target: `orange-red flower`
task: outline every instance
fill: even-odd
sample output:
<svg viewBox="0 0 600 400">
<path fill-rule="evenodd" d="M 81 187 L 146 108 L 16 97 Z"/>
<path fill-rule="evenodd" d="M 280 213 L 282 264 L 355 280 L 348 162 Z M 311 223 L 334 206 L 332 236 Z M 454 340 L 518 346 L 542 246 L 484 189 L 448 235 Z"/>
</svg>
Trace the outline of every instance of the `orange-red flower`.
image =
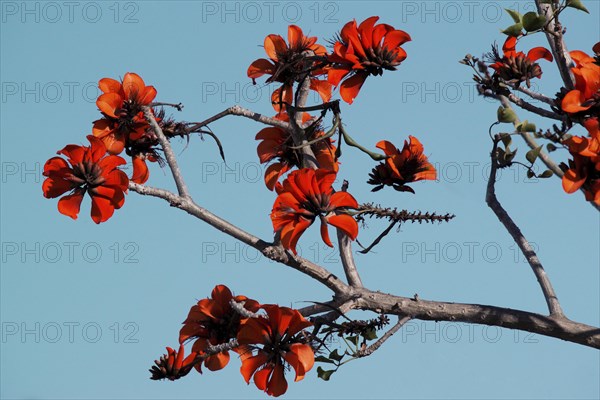
<svg viewBox="0 0 600 400">
<path fill-rule="evenodd" d="M 508 82 L 519 83 L 525 81 L 528 87 L 530 86 L 530 79 L 535 78 L 541 78 L 542 74 L 542 70 L 537 61 L 542 58 L 549 61 L 553 61 L 552 53 L 547 49 L 543 47 L 534 47 L 526 54 L 520 51 L 516 51 L 517 38 L 510 36 L 506 40 L 503 46 L 503 57 L 500 56 L 496 45 L 494 45 L 492 53 L 489 56 L 494 63 L 489 66 L 494 69 L 497 76 Z"/>
<path fill-rule="evenodd" d="M 233 309 L 230 303 L 232 300 L 236 302 L 244 302 L 244 307 L 251 312 L 258 311 L 260 306 L 256 301 L 240 295 L 234 297 L 229 289 L 223 285 L 217 285 L 213 290 L 210 298 L 201 300 L 191 308 L 188 316 L 180 332 L 179 342 L 182 343 L 193 338 L 194 342 L 192 350 L 197 353 L 202 354 L 209 345 L 215 345 L 227 343 L 237 335 L 243 317 Z M 204 364 L 209 370 L 214 371 L 222 369 L 228 364 L 230 358 L 228 350 L 206 357 Z M 201 373 L 201 363 L 197 363 L 194 367 Z"/>
<path fill-rule="evenodd" d="M 291 134 L 283 129 L 276 127 L 267 127 L 258 132 L 256 136 L 256 140 L 261 140 L 257 148 L 257 152 L 261 163 L 267 163 L 273 160 L 278 160 L 270 165 L 265 172 L 265 184 L 269 190 L 273 190 L 280 177 L 294 167 L 300 167 L 302 154 L 297 150 L 291 148 L 294 144 Z M 318 163 L 321 168 L 337 172 L 338 168 L 338 164 L 335 159 L 335 153 L 336 149 L 330 137 L 319 141 L 311 145 L 313 151 Z M 324 135 L 324 131 L 314 128 L 312 132 L 307 132 L 307 139 L 310 141 L 318 138 Z M 275 118 L 286 121 L 290 121 L 288 115 L 279 113 Z M 302 122 L 307 122 L 311 117 L 308 113 L 304 113 Z"/>
<path fill-rule="evenodd" d="M 240 371 L 247 384 L 254 375 L 254 383 L 260 390 L 265 391 L 268 395 L 277 397 L 285 393 L 288 385 L 285 376 L 285 368 L 288 363 L 295 371 L 295 381 L 301 381 L 314 364 L 314 353 L 311 347 L 300 333 L 304 329 L 312 325 L 296 310 L 275 305 L 265 305 L 261 307 L 267 312 L 267 318 L 262 316 L 248 319 L 243 323 L 238 336 L 238 342 L 257 351 L 255 355 L 248 353 L 242 355 L 242 365 Z"/>
<path fill-rule="evenodd" d="M 332 186 L 336 176 L 335 172 L 322 169 L 313 170 L 308 168 L 292 171 L 283 183 L 277 187 L 278 196 L 274 203 L 271 215 L 274 231 L 280 233 L 282 246 L 296 254 L 296 245 L 303 232 L 319 217 L 321 222 L 321 235 L 323 240 L 328 246 L 333 247 L 329 237 L 327 224 L 332 225 L 345 233 L 353 240 L 358 236 L 358 225 L 354 218 L 343 212 L 349 209 L 358 208 L 358 204 L 352 195 L 346 192 L 334 192 Z"/>
<path fill-rule="evenodd" d="M 600 62 L 581 51 L 576 50 L 569 53 L 572 59 L 575 63 L 575 67 L 571 68 L 575 81 L 575 88 L 567 93 L 563 98 L 561 102 L 561 106 L 562 110 L 570 114 L 585 112 L 591 116 L 598 116 L 600 112 Z M 600 47 L 597 43 L 596 47 Z"/>
<path fill-rule="evenodd" d="M 125 164 L 125 160 L 118 156 L 110 155 L 106 156 L 106 148 L 103 142 L 91 135 L 87 135 L 90 147 L 74 145 L 68 145 L 57 153 L 67 157 L 67 161 L 60 157 L 53 157 L 45 163 L 43 175 L 47 177 L 43 183 L 43 193 L 46 198 L 55 198 L 69 192 L 58 201 L 58 208 L 59 212 L 72 218 L 77 219 L 81 203 L 86 192 L 92 197 L 91 218 L 97 224 L 108 220 L 113 214 L 115 209 L 121 208 L 125 201 L 124 194 L 128 189 L 129 181 L 126 174 L 116 167 Z"/>
<path fill-rule="evenodd" d="M 584 137 L 574 136 L 565 141 L 574 160 L 569 160 L 569 165 L 562 164 L 564 172 L 562 183 L 563 188 L 566 193 L 573 193 L 582 188 L 586 199 L 600 205 L 600 130 L 598 118 L 589 118 L 583 123 L 589 133 L 589 137 Z"/>
<path fill-rule="evenodd" d="M 277 112 L 283 109 L 282 103 L 293 104 L 293 83 L 302 81 L 309 76 L 311 89 L 318 92 L 324 102 L 330 101 L 331 93 L 331 85 L 325 80 L 321 80 L 316 77 L 325 73 L 322 69 L 327 52 L 325 47 L 316 43 L 317 37 L 306 37 L 298 26 L 290 25 L 288 29 L 288 43 L 279 35 L 271 34 L 266 37 L 264 43 L 264 48 L 269 59 L 257 59 L 248 68 L 247 74 L 255 83 L 255 79 L 265 75 L 271 75 L 265 82 L 281 82 L 282 86 L 273 92 L 272 101 L 274 107 Z"/>
<path fill-rule="evenodd" d="M 184 346 L 180 345 L 179 350 L 177 351 L 170 347 L 166 347 L 167 354 L 163 355 L 159 360 L 155 360 L 155 365 L 149 370 L 151 373 L 151 380 L 157 380 L 168 379 L 173 381 L 187 375 L 191 370 L 194 365 L 197 354 L 193 352 L 184 358 Z"/>
<path fill-rule="evenodd" d="M 436 171 L 434 166 L 429 162 L 427 157 L 423 154 L 424 148 L 417 138 L 409 135 L 409 141 L 405 141 L 403 149 L 399 150 L 390 142 L 384 140 L 377 143 L 376 147 L 384 151 L 387 158 L 385 162 L 380 164 L 374 168 L 370 175 L 370 179 L 368 183 L 377 186 L 371 191 L 377 191 L 382 189 L 386 185 L 390 186 L 399 191 L 407 191 L 414 193 L 413 189 L 406 184 L 422 180 L 436 180 Z"/>
<path fill-rule="evenodd" d="M 340 95 L 345 102 L 351 104 L 358 94 L 367 77 L 371 75 L 382 75 L 384 70 L 395 70 L 407 56 L 406 51 L 400 46 L 411 40 L 410 36 L 405 32 L 386 24 L 375 24 L 380 17 L 374 16 L 365 20 L 358 27 L 355 20 L 348 22 L 341 31 L 338 39 L 334 44 L 334 52 L 328 59 L 334 64 L 327 70 L 329 82 L 337 87 L 344 78 L 340 88 Z"/>
<path fill-rule="evenodd" d="M 152 86 L 146 86 L 142 78 L 134 73 L 126 73 L 122 82 L 109 78 L 104 78 L 99 81 L 99 87 L 103 93 L 98 97 L 96 104 L 103 115 L 102 119 L 94 121 L 92 134 L 102 140 L 110 154 L 120 154 L 125 148 L 132 157 L 133 170 L 132 181 L 141 184 L 145 183 L 149 175 L 145 160 L 152 161 L 157 160 L 150 154 L 149 156 L 137 147 L 149 147 L 157 141 L 148 140 L 149 126 L 143 114 L 142 107 L 150 105 L 156 96 L 156 89 Z"/>
</svg>

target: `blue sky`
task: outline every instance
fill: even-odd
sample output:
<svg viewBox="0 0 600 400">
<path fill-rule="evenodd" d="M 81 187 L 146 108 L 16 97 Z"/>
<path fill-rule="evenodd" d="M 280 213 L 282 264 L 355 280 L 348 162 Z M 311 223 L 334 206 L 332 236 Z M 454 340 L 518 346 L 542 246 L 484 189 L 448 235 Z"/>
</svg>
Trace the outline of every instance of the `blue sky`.
<svg viewBox="0 0 600 400">
<path fill-rule="evenodd" d="M 245 72 L 250 62 L 264 55 L 261 45 L 267 33 L 284 34 L 290 22 L 325 41 L 353 17 L 360 21 L 372 15 L 409 33 L 414 40 L 404 46 L 409 56 L 397 71 L 369 79 L 354 104 L 341 107 L 346 126 L 355 139 L 371 148 L 382 138 L 399 144 L 411 134 L 419 137 L 441 177 L 437 182 L 415 183 L 416 195 L 385 190 L 373 195 L 365 181 L 374 162 L 346 147 L 340 177 L 350 180 L 350 192 L 358 199 L 406 209 L 455 213 L 456 219 L 444 225 L 408 225 L 386 237 L 373 254 L 356 256 L 367 288 L 435 300 L 489 304 L 545 313 L 545 303 L 532 272 L 483 200 L 491 144 L 486 130 L 495 119 L 497 104 L 477 97 L 467 68 L 456 62 L 467 53 L 479 55 L 504 38 L 498 31 L 511 23 L 502 7 L 531 12 L 533 2 L 424 2 L 402 1 L 214 2 L 172 1 L 88 2 L 1 2 L 1 20 L 1 242 L 1 397 L 13 399 L 262 398 L 263 394 L 242 380 L 237 359 L 219 373 L 192 374 L 179 382 L 150 382 L 147 370 L 168 344 L 175 347 L 181 323 L 196 300 L 207 296 L 216 284 L 225 283 L 237 294 L 300 308 L 309 300 L 324 301 L 331 297 L 325 288 L 294 271 L 258 257 L 257 253 L 163 202 L 129 193 L 125 205 L 110 221 L 97 227 L 90 219 L 87 201 L 76 222 L 56 212 L 56 201 L 41 197 L 42 164 L 67 143 L 84 143 L 98 112 L 95 105 L 97 79 L 137 72 L 158 90 L 158 101 L 183 102 L 186 108 L 175 117 L 198 122 L 235 103 L 271 115 L 269 86 L 252 86 Z M 599 398 L 600 359 L 597 351 L 552 339 L 484 326 L 413 321 L 371 357 L 347 364 L 326 383 L 311 374 L 302 382 L 290 384 L 287 398 Z M 496 191 L 503 204 L 537 248 L 569 319 L 600 325 L 599 216 L 579 195 L 565 195 L 557 178 L 529 181 L 522 170 L 505 170 L 500 177 Z M 262 128 L 252 121 L 232 117 L 210 125 L 224 144 L 228 166 L 221 162 L 212 139 L 173 142 L 193 197 L 201 205 L 261 237 L 270 239 L 272 228 L 268 215 L 275 196 L 262 185 L 262 171 L 256 156 L 254 134 Z M 588 51 L 599 38 L 599 2 L 586 1 L 591 15 L 569 10 L 565 16 L 568 48 Z M 322 244 L 314 227 L 300 241 L 301 254 L 342 275 L 336 253 Z M 541 60 L 544 75 L 534 88 L 551 96 L 559 89 L 559 75 L 552 65 Z M 149 185 L 175 189 L 168 172 L 152 164 Z M 358 238 L 367 243 L 385 227 L 373 220 Z M 524 39 L 524 49 L 545 44 L 541 36 Z M 549 128 L 548 122 L 520 111 L 521 118 Z M 526 144 L 517 142 L 523 155 Z"/>
</svg>

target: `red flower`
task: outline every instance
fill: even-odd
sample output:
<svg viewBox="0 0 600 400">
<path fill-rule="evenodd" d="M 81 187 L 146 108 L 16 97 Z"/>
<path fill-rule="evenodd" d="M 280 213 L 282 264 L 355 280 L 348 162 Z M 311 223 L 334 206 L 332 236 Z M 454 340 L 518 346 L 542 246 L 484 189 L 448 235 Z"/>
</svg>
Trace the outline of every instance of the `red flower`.
<svg viewBox="0 0 600 400">
<path fill-rule="evenodd" d="M 321 68 L 327 52 L 324 46 L 316 44 L 317 37 L 306 37 L 298 26 L 290 25 L 288 29 L 288 45 L 280 35 L 271 34 L 266 37 L 264 43 L 264 49 L 270 59 L 257 59 L 249 67 L 246 75 L 254 81 L 265 74 L 271 75 L 265 82 L 280 82 L 284 84 L 272 94 L 272 102 L 276 112 L 282 110 L 281 103 L 293 104 L 293 86 L 295 82 L 299 82 L 306 78 L 307 72 L 310 77 L 310 88 L 318 92 L 324 102 L 330 101 L 331 93 L 331 85 L 324 80 L 320 80 L 316 77 L 325 73 Z M 323 59 L 319 63 L 319 58 Z"/>
<path fill-rule="evenodd" d="M 574 160 L 569 160 L 569 165 L 561 164 L 564 171 L 562 181 L 562 185 L 565 192 L 571 194 L 582 188 L 584 192 L 586 200 L 594 202 L 600 206 L 600 131 L 598 118 L 591 118 L 584 121 L 584 125 L 588 131 L 590 137 L 584 137 L 574 136 L 565 141 Z"/>
<path fill-rule="evenodd" d="M 237 335 L 242 318 L 230 305 L 230 301 L 243 302 L 246 309 L 253 312 L 258 311 L 260 306 L 256 301 L 243 296 L 234 297 L 229 289 L 223 285 L 218 285 L 213 290 L 210 299 L 203 299 L 191 308 L 188 316 L 180 333 L 179 342 L 183 343 L 190 339 L 195 339 L 192 350 L 197 353 L 202 354 L 209 345 L 215 345 L 227 343 Z M 203 364 L 210 370 L 214 371 L 222 369 L 228 364 L 230 357 L 228 351 L 224 351 L 207 357 Z M 194 367 L 201 373 L 201 364 L 199 363 Z"/>
<path fill-rule="evenodd" d="M 194 365 L 197 354 L 193 352 L 184 358 L 184 346 L 181 344 L 178 351 L 166 346 L 167 354 L 163 355 L 159 360 L 155 360 L 155 365 L 149 370 L 152 374 L 151 379 L 154 380 L 168 379 L 173 381 L 187 375 L 191 370 Z"/>
<path fill-rule="evenodd" d="M 285 364 L 289 364 L 295 371 L 295 381 L 301 381 L 314 364 L 314 353 L 310 345 L 305 343 L 305 339 L 298 333 L 313 324 L 308 321 L 296 310 L 275 305 L 265 305 L 261 307 L 266 311 L 268 318 L 262 317 L 246 319 L 243 324 L 238 335 L 238 342 L 242 345 L 255 347 L 258 352 L 254 355 L 247 353 L 242 356 L 242 365 L 240 371 L 245 380 L 249 384 L 251 377 L 254 376 L 254 384 L 261 390 L 265 391 L 268 395 L 277 397 L 285 393 L 287 389 L 287 382 L 285 378 Z"/>
<path fill-rule="evenodd" d="M 596 116 L 600 114 L 600 66 L 597 60 L 581 51 L 572 51 L 570 54 L 572 59 L 575 63 L 575 67 L 571 68 L 573 74 L 575 79 L 575 88 L 567 93 L 561 101 L 561 106 L 562 110 L 570 114 L 586 112 L 592 116 Z"/>
<path fill-rule="evenodd" d="M 93 130 L 93 135 L 102 140 L 110 154 L 120 154 L 125 148 L 132 157 L 133 169 L 132 182 L 144 184 L 149 177 L 148 168 L 143 160 L 156 161 L 156 157 L 148 156 L 143 150 L 152 146 L 156 140 L 152 140 L 154 134 L 148 134 L 149 126 L 143 114 L 142 107 L 150 105 L 156 96 L 156 89 L 152 86 L 146 86 L 142 78 L 134 73 L 125 73 L 122 83 L 110 78 L 104 78 L 99 81 L 99 87 L 104 93 L 98 97 L 96 104 L 104 116 L 102 119 L 94 121 Z"/>
<path fill-rule="evenodd" d="M 373 16 L 362 22 L 358 27 L 355 20 L 347 23 L 342 29 L 338 39 L 334 44 L 334 53 L 328 58 L 333 64 L 328 70 L 328 82 L 336 86 L 345 78 L 340 87 L 340 95 L 345 102 L 351 104 L 358 94 L 367 77 L 371 75 L 382 75 L 383 70 L 395 70 L 408 56 L 401 46 L 412 39 L 405 31 L 395 29 L 391 26 L 386 24 L 375 25 L 379 17 Z"/>
<path fill-rule="evenodd" d="M 507 38 L 503 46 L 503 55 L 501 58 L 498 52 L 497 46 L 494 45 L 490 58 L 495 62 L 489 66 L 495 70 L 497 76 L 508 82 L 514 82 L 519 83 L 525 81 L 528 87 L 530 86 L 530 79 L 535 78 L 541 78 L 542 74 L 541 67 L 535 62 L 542 58 L 549 61 L 553 61 L 552 53 L 544 47 L 538 47 L 532 48 L 525 56 L 525 53 L 516 51 L 517 38 L 512 36 Z"/>
<path fill-rule="evenodd" d="M 301 155 L 298 150 L 291 149 L 294 145 L 292 135 L 283 129 L 276 127 L 267 127 L 258 132 L 256 136 L 256 140 L 261 140 L 257 148 L 257 152 L 261 163 L 267 163 L 275 159 L 279 160 L 269 165 L 265 172 L 265 184 L 269 190 L 273 190 L 280 177 L 294 167 L 301 167 Z M 336 149 L 330 137 L 310 145 L 321 168 L 337 172 L 338 165 L 335 159 L 335 153 Z M 307 140 L 311 141 L 325 134 L 322 130 L 314 129 L 312 135 L 309 131 Z M 275 118 L 280 119 L 288 122 L 290 117 L 286 114 L 278 114 Z M 311 117 L 308 113 L 304 113 L 302 122 L 307 122 Z"/>
<path fill-rule="evenodd" d="M 321 235 L 323 240 L 328 246 L 333 247 L 329 237 L 327 224 L 333 225 L 344 232 L 353 240 L 358 236 L 358 225 L 354 218 L 344 212 L 346 208 L 358 208 L 358 204 L 352 195 L 346 192 L 333 192 L 332 185 L 336 177 L 336 172 L 320 169 L 314 170 L 305 168 L 291 172 L 286 180 L 277 188 L 278 196 L 275 201 L 271 215 L 274 231 L 280 233 L 282 245 L 296 254 L 296 245 L 303 232 L 319 217 L 321 221 Z"/>
<path fill-rule="evenodd" d="M 397 149 L 393 144 L 385 140 L 377 143 L 376 147 L 384 151 L 387 157 L 386 162 L 380 164 L 374 168 L 370 175 L 369 184 L 378 185 L 371 191 L 377 191 L 382 189 L 386 185 L 390 186 L 399 191 L 408 191 L 414 194 L 414 190 L 405 184 L 422 180 L 436 180 L 436 171 L 434 166 L 428 161 L 427 157 L 423 154 L 424 148 L 417 138 L 409 135 L 409 141 L 404 141 L 404 146 L 402 150 Z"/>
<path fill-rule="evenodd" d="M 128 189 L 129 180 L 124 172 L 116 168 L 126 163 L 122 157 L 112 155 L 106 156 L 106 147 L 100 140 L 91 135 L 87 135 L 91 146 L 68 145 L 56 153 L 66 155 L 68 162 L 60 157 L 53 157 L 45 163 L 43 175 L 47 177 L 43 183 L 43 193 L 46 198 L 56 198 L 70 191 L 71 193 L 61 198 L 58 202 L 58 208 L 59 212 L 72 218 L 77 219 L 81 203 L 86 192 L 92 197 L 91 217 L 96 224 L 107 221 L 113 214 L 115 209 L 121 208 L 125 201 L 124 194 Z"/>
</svg>

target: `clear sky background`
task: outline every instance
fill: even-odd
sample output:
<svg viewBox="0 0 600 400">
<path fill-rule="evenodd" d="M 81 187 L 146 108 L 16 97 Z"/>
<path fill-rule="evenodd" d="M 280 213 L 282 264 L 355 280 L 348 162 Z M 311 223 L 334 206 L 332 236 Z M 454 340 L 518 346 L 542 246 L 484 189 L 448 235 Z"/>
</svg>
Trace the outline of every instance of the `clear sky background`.
<svg viewBox="0 0 600 400">
<path fill-rule="evenodd" d="M 374 163 L 361 153 L 345 148 L 340 178 L 350 179 L 350 192 L 358 199 L 406 209 L 456 213 L 454 221 L 440 225 L 403 225 L 401 232 L 390 234 L 372 254 L 356 256 L 366 287 L 407 296 L 418 293 L 421 298 L 495 305 L 545 313 L 545 303 L 534 276 L 510 238 L 483 201 L 491 144 L 486 130 L 495 119 L 497 104 L 476 97 L 470 70 L 456 62 L 469 52 L 478 56 L 505 38 L 498 31 L 512 23 L 502 7 L 531 12 L 534 2 L 418 1 L 196 2 L 192 1 L 26 2 L 1 1 L 1 242 L 1 397 L 13 399 L 264 398 L 264 394 L 244 384 L 236 358 L 223 372 L 195 374 L 176 382 L 153 382 L 147 370 L 167 345 L 176 346 L 180 325 L 192 305 L 220 283 L 262 302 L 303 307 L 308 300 L 327 301 L 331 293 L 296 271 L 260 258 L 257 253 L 160 200 L 129 193 L 124 207 L 108 222 L 96 227 L 89 217 L 89 198 L 76 222 L 56 212 L 56 200 L 44 200 L 41 190 L 43 162 L 68 143 L 84 144 L 98 113 L 95 105 L 97 80 L 136 72 L 158 89 L 158 101 L 183 102 L 186 108 L 176 118 L 198 122 L 236 103 L 270 115 L 270 87 L 252 85 L 245 72 L 252 60 L 265 56 L 261 46 L 267 33 L 286 34 L 287 25 L 294 22 L 323 43 L 354 17 L 360 21 L 372 15 L 411 34 L 413 41 L 405 46 L 409 56 L 397 71 L 369 79 L 354 104 L 341 107 L 350 134 L 369 148 L 385 138 L 400 146 L 410 133 L 418 137 L 441 174 L 439 181 L 413 184 L 416 195 L 388 190 L 372 194 L 365 180 Z M 598 350 L 520 332 L 460 324 L 413 321 L 371 357 L 347 364 L 327 382 L 317 379 L 315 370 L 301 383 L 290 383 L 287 398 L 431 398 L 590 399 L 599 397 L 600 360 Z M 600 325 L 599 215 L 579 194 L 565 195 L 558 179 L 528 181 L 522 169 L 503 171 L 496 189 L 501 201 L 536 247 L 569 318 L 596 326 Z M 265 239 L 273 237 L 269 214 L 275 195 L 264 188 L 254 137 L 260 125 L 232 116 L 211 125 L 224 144 L 229 168 L 221 162 L 212 139 L 173 142 L 193 197 L 201 205 Z M 586 0 L 590 15 L 571 10 L 565 14 L 568 48 L 588 51 L 599 38 L 599 2 Z M 343 276 L 336 253 L 323 245 L 314 226 L 299 241 L 302 254 Z M 533 87 L 551 96 L 559 89 L 559 75 L 553 66 L 541 60 L 544 76 Z M 151 164 L 150 185 L 174 189 L 168 171 Z M 373 221 L 358 236 L 363 243 L 372 240 L 386 225 Z M 546 43 L 542 36 L 524 39 L 523 50 Z M 550 126 L 539 117 L 518 113 L 543 127 Z M 522 158 L 526 144 L 517 141 Z"/>
</svg>

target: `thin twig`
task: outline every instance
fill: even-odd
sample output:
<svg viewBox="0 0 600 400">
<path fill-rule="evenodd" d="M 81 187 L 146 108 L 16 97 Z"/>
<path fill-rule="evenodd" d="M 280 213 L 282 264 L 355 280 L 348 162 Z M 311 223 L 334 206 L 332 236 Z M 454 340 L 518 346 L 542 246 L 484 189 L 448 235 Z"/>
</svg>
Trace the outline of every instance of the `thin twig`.
<svg viewBox="0 0 600 400">
<path fill-rule="evenodd" d="M 412 319 L 407 316 L 402 317 L 398 316 L 398 322 L 391 328 L 380 338 L 376 342 L 364 349 L 357 352 L 355 357 L 365 357 L 370 355 L 377 350 L 406 323 Z"/>
<path fill-rule="evenodd" d="M 541 151 L 538 156 L 547 167 L 549 169 L 559 178 L 563 177 L 564 173 L 559 167 L 545 151 Z M 530 133 L 523 131 L 518 133 L 524 140 L 530 149 L 534 149 L 540 146 Z M 497 98 L 505 108 L 512 110 L 512 106 L 506 97 L 500 94 Z M 600 211 L 600 206 L 592 202 L 588 203 L 597 210 Z M 514 122 L 514 125 L 517 126 L 520 122 L 518 116 Z M 583 187 L 581 190 L 583 193 Z"/>
<path fill-rule="evenodd" d="M 159 142 L 163 150 L 165 158 L 171 171 L 176 184 L 179 196 L 188 200 L 190 197 L 188 190 L 178 165 L 176 157 L 172 149 L 169 141 L 164 134 L 153 115 L 150 107 L 143 107 L 144 116 L 157 136 Z"/>
<path fill-rule="evenodd" d="M 192 124 L 187 129 L 192 132 L 220 119 L 229 115 L 240 116 L 260 122 L 264 124 L 288 130 L 290 126 L 287 122 L 275 118 L 269 117 L 263 115 L 244 108 L 238 105 L 235 105 L 201 122 Z"/>
<path fill-rule="evenodd" d="M 500 141 L 500 136 L 495 136 L 491 157 L 491 161 L 490 175 L 487 186 L 486 197 L 486 202 L 509 233 L 525 257 L 532 269 L 537 279 L 546 300 L 548 307 L 551 316 L 563 316 L 563 312 L 557 297 L 550 281 L 537 255 L 532 247 L 519 228 L 497 199 L 495 192 L 496 175 L 498 166 L 497 157 L 497 148 Z"/>
<path fill-rule="evenodd" d="M 527 95 L 532 98 L 543 102 L 550 105 L 550 106 L 554 106 L 556 105 L 555 100 L 548 97 L 540 93 L 536 92 L 533 91 L 521 85 L 514 85 L 513 88 Z"/>
</svg>

